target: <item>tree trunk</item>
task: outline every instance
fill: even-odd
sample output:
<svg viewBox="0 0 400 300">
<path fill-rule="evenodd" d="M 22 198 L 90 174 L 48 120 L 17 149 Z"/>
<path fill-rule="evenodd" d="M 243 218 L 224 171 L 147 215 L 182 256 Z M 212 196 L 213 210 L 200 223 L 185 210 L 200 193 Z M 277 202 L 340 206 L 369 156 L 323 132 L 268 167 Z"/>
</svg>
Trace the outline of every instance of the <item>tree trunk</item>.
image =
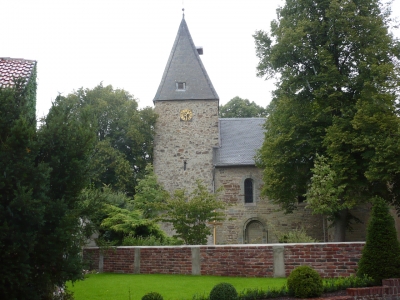
<svg viewBox="0 0 400 300">
<path fill-rule="evenodd" d="M 341 211 L 337 214 L 337 218 L 335 219 L 334 228 L 334 242 L 345 242 L 346 227 L 347 223 L 347 218 L 349 213 L 347 209 Z"/>
</svg>

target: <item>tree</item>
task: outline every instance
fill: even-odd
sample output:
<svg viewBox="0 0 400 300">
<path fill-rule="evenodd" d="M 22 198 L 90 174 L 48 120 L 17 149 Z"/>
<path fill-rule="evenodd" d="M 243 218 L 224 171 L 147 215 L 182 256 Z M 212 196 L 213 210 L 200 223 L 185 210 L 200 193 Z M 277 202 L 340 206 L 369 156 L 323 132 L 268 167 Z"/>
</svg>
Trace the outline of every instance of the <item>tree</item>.
<svg viewBox="0 0 400 300">
<path fill-rule="evenodd" d="M 115 245 L 122 245 L 124 239 L 128 236 L 132 238 L 152 236 L 159 239 L 164 239 L 165 235 L 158 225 L 155 220 L 144 216 L 141 210 L 136 209 L 132 198 L 121 192 L 114 191 L 108 186 L 103 186 L 102 190 L 92 186 L 81 191 L 79 198 L 79 207 L 81 212 L 81 216 L 85 221 L 89 233 L 95 231 L 99 233 L 99 237 L 96 242 L 100 245 L 105 243 Z"/>
<path fill-rule="evenodd" d="M 107 231 L 115 233 L 113 241 L 118 243 L 116 245 L 121 245 L 124 238 L 128 236 L 133 237 L 147 237 L 152 236 L 156 238 L 164 238 L 165 236 L 164 232 L 160 229 L 158 224 L 153 220 L 144 218 L 140 211 L 134 210 L 122 209 L 112 205 L 105 205 L 105 211 L 108 216 L 102 220 L 101 227 Z M 119 236 L 118 241 L 115 236 Z"/>
<path fill-rule="evenodd" d="M 113 217 L 116 211 L 131 216 L 136 213 L 133 208 L 133 197 L 138 180 L 144 175 L 146 164 L 152 161 L 152 153 L 154 129 L 156 115 L 152 108 L 138 109 L 138 104 L 132 95 L 125 91 L 101 84 L 92 89 L 80 89 L 64 97 L 59 95 L 56 100 L 60 104 L 74 103 L 77 112 L 91 115 L 91 120 L 88 128 L 97 137 L 92 149 L 89 164 L 90 168 L 87 177 L 91 182 L 80 194 L 81 219 L 85 220 L 86 231 L 94 230 L 98 231 L 101 239 L 120 244 L 125 233 L 112 226 L 106 226 L 101 224 L 111 224 L 103 221 Z"/>
<path fill-rule="evenodd" d="M 90 129 L 90 117 L 83 112 L 77 113 L 73 102 L 62 105 L 56 101 L 38 131 L 34 117 L 31 95 L 31 82 L 24 88 L 18 84 L 13 88 L 0 89 L 0 101 L 2 109 L 0 113 L 1 138 L 0 149 L 0 167 L 2 174 L 0 181 L 0 245 L 3 277 L 0 281 L 0 293 L 10 299 L 50 299 L 55 286 L 62 286 L 68 280 L 74 281 L 82 277 L 81 248 L 84 238 L 77 208 L 77 195 L 87 182 L 85 174 L 88 169 L 88 156 L 93 146 L 94 136 Z"/>
<path fill-rule="evenodd" d="M 148 107 L 138 111 L 138 104 L 134 97 L 125 90 L 115 89 L 110 85 L 105 87 L 101 84 L 92 89 L 84 89 L 82 88 L 67 96 L 59 96 L 57 101 L 77 101 L 78 105 L 77 109 L 90 111 L 94 119 L 92 127 L 96 134 L 98 141 L 93 151 L 91 166 L 91 173 L 90 177 L 93 184 L 98 188 L 102 188 L 104 184 L 109 186 L 115 191 L 124 192 L 133 197 L 137 180 L 142 177 L 147 164 L 152 162 L 154 128 L 156 116 L 152 108 Z"/>
<path fill-rule="evenodd" d="M 79 193 L 89 182 L 88 175 L 89 171 L 90 157 L 96 137 L 90 127 L 93 121 L 92 116 L 88 111 L 78 111 L 76 102 L 63 103 L 56 100 L 53 104 L 48 114 L 42 123 L 38 131 L 38 140 L 40 144 L 40 152 L 36 159 L 46 164 L 50 169 L 49 180 L 46 184 L 47 189 L 47 197 L 45 203 L 44 222 L 38 235 L 33 266 L 39 277 L 45 277 L 51 285 L 63 286 L 66 281 L 74 281 L 82 278 L 83 263 L 81 255 L 81 249 L 87 238 L 84 231 L 84 225 L 80 217 L 79 204 Z M 34 285 L 41 283 L 36 283 L 35 277 L 32 281 Z"/>
<path fill-rule="evenodd" d="M 158 213 L 158 206 L 169 198 L 168 192 L 158 183 L 157 178 L 153 170 L 153 166 L 149 163 L 146 167 L 145 172 L 146 172 L 144 178 L 139 180 L 135 190 L 134 204 L 135 208 L 142 211 L 145 218 L 155 218 Z"/>
<path fill-rule="evenodd" d="M 379 196 L 400 208 L 399 202 L 400 184 L 399 169 L 400 163 L 399 120 L 396 110 L 396 97 L 399 85 L 399 64 L 400 50 L 399 43 L 387 32 L 390 25 L 389 12 L 378 0 L 354 1 L 288 0 L 283 8 L 278 9 L 278 19 L 271 23 L 271 36 L 260 30 L 254 35 L 257 54 L 260 59 L 257 75 L 270 77 L 279 72 L 280 77 L 273 99 L 268 108 L 268 116 L 264 143 L 258 157 L 259 165 L 264 168 L 264 186 L 262 192 L 289 213 L 296 209 L 297 200 L 306 196 L 308 204 L 318 211 L 319 201 L 314 195 L 326 200 L 332 200 L 339 205 L 330 208 L 331 217 L 336 219 L 335 241 L 344 240 L 345 224 L 349 217 L 349 210 L 358 204 L 365 203 L 375 196 Z M 330 180 L 331 188 L 319 189 L 318 194 L 313 193 L 324 183 L 319 180 L 326 178 Z M 324 158 L 316 161 L 317 154 Z"/>
<path fill-rule="evenodd" d="M 218 194 L 210 193 L 204 185 L 197 181 L 197 187 L 193 192 L 188 195 L 184 190 L 176 190 L 172 198 L 169 199 L 165 202 L 160 204 L 160 210 L 164 211 L 160 217 L 161 221 L 167 222 L 172 224 L 176 232 L 175 237 L 180 238 L 188 245 L 199 245 L 207 243 L 207 238 L 211 233 L 209 223 L 211 222 L 224 220 L 224 213 L 218 210 L 225 208 L 225 205 L 221 202 L 217 200 Z"/>
<path fill-rule="evenodd" d="M 367 276 L 372 277 L 376 284 L 382 285 L 382 279 L 392 278 L 396 278 L 400 277 L 400 244 L 398 240 L 393 217 L 390 215 L 388 206 L 382 198 L 376 197 L 373 202 L 372 214 L 369 222 L 366 243 L 363 249 L 361 258 L 358 264 L 357 276 Z"/>
<path fill-rule="evenodd" d="M 254 101 L 251 102 L 247 99 L 243 99 L 237 96 L 224 105 L 221 105 L 219 109 L 219 116 L 222 118 L 241 118 L 262 117 L 266 117 L 266 109 L 262 107 L 257 105 Z"/>
<path fill-rule="evenodd" d="M 49 170 L 45 164 L 41 163 L 36 165 L 34 159 L 38 151 L 35 128 L 36 122 L 29 117 L 29 103 L 30 99 L 19 93 L 17 88 L 0 88 L 0 104 L 2 108 L 0 112 L 0 168 L 2 175 L 0 179 L 0 258 L 2 262 L 2 278 L 0 282 L 0 294 L 7 295 L 11 299 L 25 299 L 26 295 L 30 293 L 33 288 L 29 285 L 31 278 L 36 274 L 31 261 L 37 242 L 36 236 L 43 221 L 43 212 L 45 208 L 42 202 L 46 188 L 44 183 L 49 175 Z"/>
</svg>

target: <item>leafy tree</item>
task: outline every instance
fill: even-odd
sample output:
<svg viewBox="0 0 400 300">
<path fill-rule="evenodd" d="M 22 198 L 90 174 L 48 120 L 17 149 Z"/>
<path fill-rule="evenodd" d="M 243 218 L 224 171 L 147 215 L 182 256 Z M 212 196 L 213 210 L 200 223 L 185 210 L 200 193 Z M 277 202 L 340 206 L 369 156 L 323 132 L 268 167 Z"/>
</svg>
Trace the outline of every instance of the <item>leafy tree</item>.
<svg viewBox="0 0 400 300">
<path fill-rule="evenodd" d="M 278 12 L 278 19 L 271 23 L 271 35 L 259 30 L 254 36 L 257 54 L 260 59 L 257 75 L 271 77 L 278 73 L 280 77 L 273 99 L 268 108 L 268 116 L 264 143 L 258 157 L 259 165 L 264 168 L 264 186 L 262 192 L 289 213 L 293 211 L 298 200 L 306 196 L 310 206 L 317 212 L 329 213 L 336 222 L 335 241 L 344 240 L 345 226 L 350 216 L 348 210 L 376 195 L 399 207 L 400 171 L 399 119 L 396 113 L 396 96 L 399 84 L 399 70 L 400 44 L 387 32 L 390 25 L 389 13 L 378 0 L 355 1 L 289 0 Z M 316 161 L 317 153 L 322 157 Z M 328 186 L 321 180 L 328 180 Z"/>
<path fill-rule="evenodd" d="M 37 242 L 36 236 L 43 221 L 43 212 L 45 208 L 42 202 L 46 188 L 45 184 L 49 175 L 49 170 L 45 164 L 41 163 L 36 165 L 34 159 L 38 151 L 36 140 L 35 123 L 29 117 L 28 99 L 22 95 L 17 93 L 18 89 L 6 89 L 0 88 L 0 104 L 2 108 L 0 112 L 0 168 L 1 172 L 0 181 L 0 258 L 2 262 L 2 276 L 0 282 L 0 295 L 8 295 L 9 299 L 26 299 L 25 295 L 29 294 L 33 289 L 30 285 L 30 279 L 36 274 L 31 261 L 31 257 L 34 253 Z M 38 298 L 36 294 L 32 299 Z"/>
<path fill-rule="evenodd" d="M 371 218 L 368 227 L 366 243 L 363 249 L 361 258 L 358 264 L 357 276 L 361 277 L 366 275 L 372 277 L 376 284 L 382 285 L 382 279 L 392 278 L 396 278 L 400 277 L 400 244 L 398 240 L 393 217 L 390 215 L 388 206 L 382 198 L 376 197 L 373 202 L 374 204 L 372 210 Z"/>
<path fill-rule="evenodd" d="M 172 224 L 176 232 L 175 237 L 180 238 L 188 245 L 199 245 L 207 243 L 207 238 L 211 233 L 209 225 L 210 222 L 225 220 L 223 212 L 217 210 L 225 209 L 225 205 L 217 199 L 218 195 L 213 193 L 210 193 L 204 185 L 197 181 L 197 186 L 192 193 L 188 194 L 183 190 L 176 190 L 173 197 L 169 199 L 165 202 L 160 204 L 160 210 L 164 211 L 160 217 L 161 221 L 167 222 Z"/>
<path fill-rule="evenodd" d="M 153 170 L 153 166 L 149 163 L 146 167 L 146 173 L 143 179 L 139 179 L 135 191 L 134 204 L 135 208 L 142 211 L 145 218 L 155 218 L 158 213 L 158 205 L 162 203 L 168 199 L 169 195 L 167 191 L 158 183 L 157 178 Z"/>
<path fill-rule="evenodd" d="M 141 210 L 136 209 L 132 198 L 121 192 L 114 191 L 108 186 L 104 186 L 101 190 L 93 187 L 83 189 L 80 195 L 80 206 L 81 216 L 86 220 L 87 232 L 97 231 L 99 234 L 99 240 L 96 241 L 100 245 L 104 243 L 116 245 L 122 245 L 124 239 L 129 236 L 131 238 L 146 238 L 150 236 L 161 239 L 166 237 L 164 233 L 159 227 L 154 219 L 150 219 L 144 216 Z"/>
<path fill-rule="evenodd" d="M 97 241 L 99 245 L 103 240 L 109 243 L 118 244 L 123 238 L 123 234 L 105 226 L 101 226 L 103 221 L 109 216 L 111 210 L 123 209 L 129 212 L 129 211 L 133 209 L 132 199 L 121 192 L 113 191 L 110 187 L 105 185 L 102 189 L 96 188 L 92 184 L 92 186 L 84 188 L 79 195 L 79 208 L 81 213 L 81 217 L 85 220 L 85 224 L 88 232 L 98 232 L 100 241 Z"/>
<path fill-rule="evenodd" d="M 114 232 L 114 241 L 121 245 L 124 237 L 129 236 L 127 235 L 138 237 L 138 236 L 143 237 L 153 236 L 158 237 L 163 237 L 164 233 L 155 222 L 154 220 L 149 219 L 145 219 L 142 215 L 140 211 L 123 209 L 112 205 L 105 205 L 105 211 L 108 216 L 102 220 L 101 227 L 109 232 Z M 119 235 L 119 239 L 117 241 L 115 237 L 117 235 Z"/>
<path fill-rule="evenodd" d="M 83 187 L 88 184 L 89 160 L 94 144 L 95 136 L 90 128 L 92 117 L 88 111 L 77 110 L 76 102 L 63 103 L 56 100 L 40 127 L 38 131 L 38 140 L 41 146 L 39 156 L 35 159 L 47 164 L 49 168 L 49 180 L 46 184 L 47 188 L 47 197 L 44 202 L 45 209 L 44 214 L 44 222 L 37 237 L 37 244 L 32 266 L 39 275 L 32 280 L 33 285 L 40 285 L 44 277 L 52 285 L 62 286 L 65 282 L 70 280 L 74 281 L 82 278 L 82 272 L 83 266 L 81 254 L 81 248 L 86 240 L 84 225 L 80 217 L 79 204 L 79 194 Z M 36 280 L 41 277 L 40 282 Z"/>
<path fill-rule="evenodd" d="M 77 195 L 87 181 L 85 176 L 88 169 L 88 157 L 95 137 L 89 129 L 88 115 L 75 112 L 73 103 L 62 105 L 56 101 L 39 129 L 37 131 L 31 96 L 35 95 L 29 82 L 25 88 L 17 83 L 15 88 L 0 89 L 0 101 L 2 109 L 0 113 L 0 167 L 2 174 L 0 181 L 0 249 L 3 275 L 0 281 L 0 295 L 7 295 L 7 299 L 50 299 L 56 285 L 61 286 L 68 280 L 74 281 L 82 277 L 81 245 L 84 239 L 79 214 L 76 209 Z"/>
<path fill-rule="evenodd" d="M 65 97 L 59 95 L 59 101 L 78 101 L 79 105 L 77 109 L 88 110 L 94 118 L 92 128 L 96 132 L 97 142 L 93 152 L 91 167 L 91 179 L 96 188 L 102 188 L 103 184 L 110 186 L 113 190 L 123 192 L 133 197 L 135 187 L 137 183 L 137 179 L 143 175 L 147 163 L 152 162 L 154 127 L 156 116 L 152 108 L 146 108 L 138 111 L 138 102 L 126 90 L 115 89 L 110 85 L 105 87 L 101 84 L 92 89 L 80 89 Z"/>
<path fill-rule="evenodd" d="M 55 286 L 61 286 L 67 281 L 81 279 L 83 267 L 81 253 L 81 248 L 93 228 L 88 220 L 99 218 L 99 223 L 108 217 L 116 218 L 117 214 L 112 215 L 108 212 L 93 209 L 95 201 L 104 205 L 103 199 L 82 201 L 82 189 L 90 184 L 100 186 L 104 181 L 117 191 L 107 194 L 107 201 L 116 207 L 109 206 L 111 211 L 116 211 L 115 207 L 122 212 L 128 211 L 129 222 L 136 214 L 128 210 L 133 208 L 125 194 L 134 192 L 135 181 L 148 161 L 151 161 L 152 135 L 155 115 L 151 109 L 137 110 L 137 103 L 128 93 L 99 85 L 93 90 L 81 90 L 66 97 L 57 97 L 48 114 L 41 122 L 39 129 L 36 128 L 35 111 L 35 100 L 36 84 L 34 78 L 27 84 L 17 81 L 14 88 L 0 88 L 0 169 L 2 173 L 0 177 L 0 245 L 3 275 L 0 281 L 0 295 L 7 295 L 8 299 L 50 299 Z M 158 232 L 155 223 L 148 222 L 148 226 L 137 226 L 135 233 L 144 232 L 152 228 L 151 234 Z"/>
<path fill-rule="evenodd" d="M 266 109 L 262 107 L 257 105 L 254 101 L 251 102 L 247 99 L 243 99 L 237 96 L 224 105 L 221 105 L 219 109 L 219 116 L 222 118 L 241 118 L 262 117 L 266 117 L 267 113 Z"/>
</svg>

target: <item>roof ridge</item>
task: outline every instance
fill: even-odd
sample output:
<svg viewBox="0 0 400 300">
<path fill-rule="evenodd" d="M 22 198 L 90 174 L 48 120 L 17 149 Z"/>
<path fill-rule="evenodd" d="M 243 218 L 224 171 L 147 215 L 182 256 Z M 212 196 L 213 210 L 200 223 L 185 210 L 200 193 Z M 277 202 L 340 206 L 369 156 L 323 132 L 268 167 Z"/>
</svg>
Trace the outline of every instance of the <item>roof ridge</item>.
<svg viewBox="0 0 400 300">
<path fill-rule="evenodd" d="M 4 57 L 0 57 L 0 59 L 6 60 L 19 61 L 35 62 L 38 62 L 35 60 L 21 58 L 18 58 Z"/>
</svg>

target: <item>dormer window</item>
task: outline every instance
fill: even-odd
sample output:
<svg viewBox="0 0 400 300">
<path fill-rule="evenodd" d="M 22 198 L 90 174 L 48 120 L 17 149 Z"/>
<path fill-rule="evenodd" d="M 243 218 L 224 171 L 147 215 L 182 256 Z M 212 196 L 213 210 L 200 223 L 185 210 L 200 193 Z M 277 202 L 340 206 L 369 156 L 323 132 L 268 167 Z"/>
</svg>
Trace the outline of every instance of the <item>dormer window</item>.
<svg viewBox="0 0 400 300">
<path fill-rule="evenodd" d="M 186 83 L 184 82 L 176 82 L 176 90 L 181 91 L 185 91 L 186 89 Z"/>
</svg>

